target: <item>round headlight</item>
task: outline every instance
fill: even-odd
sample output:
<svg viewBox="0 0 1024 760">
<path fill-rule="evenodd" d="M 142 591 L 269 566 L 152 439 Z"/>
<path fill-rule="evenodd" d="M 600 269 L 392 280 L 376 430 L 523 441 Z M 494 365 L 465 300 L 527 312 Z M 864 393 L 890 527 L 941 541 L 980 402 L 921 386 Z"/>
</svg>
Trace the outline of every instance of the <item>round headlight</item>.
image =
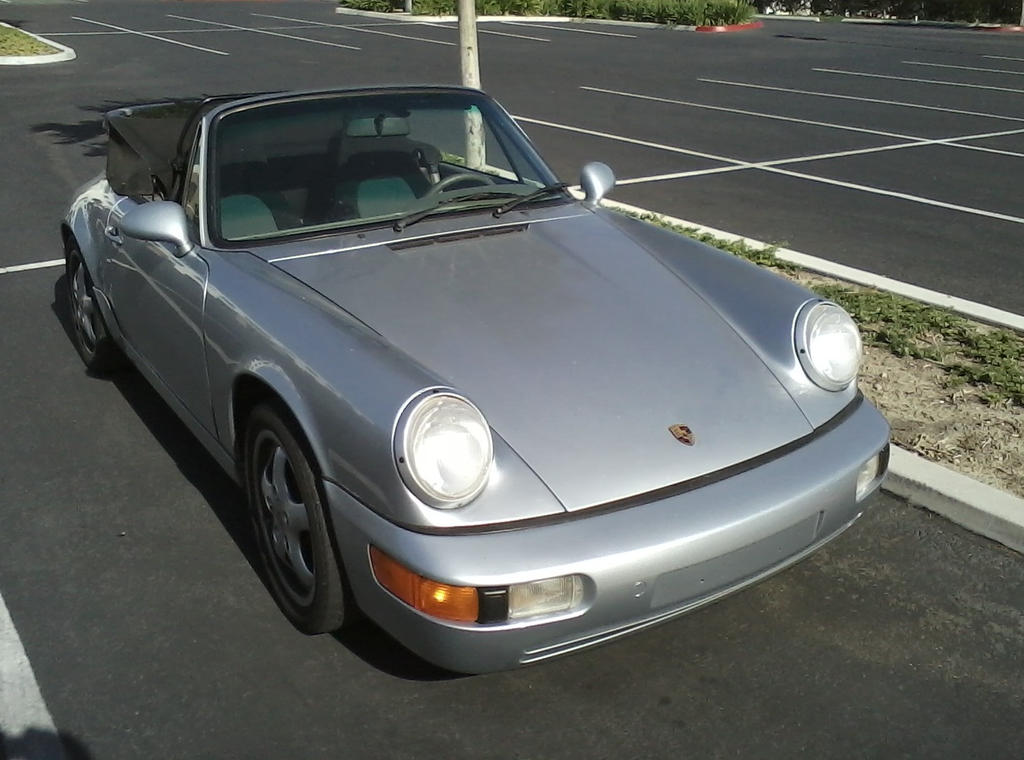
<svg viewBox="0 0 1024 760">
<path fill-rule="evenodd" d="M 856 379 L 862 355 L 862 343 L 858 327 L 844 309 L 831 302 L 819 301 L 806 304 L 798 316 L 795 331 L 796 348 L 802 367 L 813 382 L 826 390 L 837 391 L 844 389 Z"/>
<path fill-rule="evenodd" d="M 464 505 L 480 494 L 487 482 L 493 455 L 493 447 L 490 429 L 481 412 L 467 400 L 451 393 L 435 392 L 409 404 L 399 422 L 395 438 L 395 454 L 400 473 L 409 489 L 428 505 L 438 508 L 454 508 Z"/>
</svg>

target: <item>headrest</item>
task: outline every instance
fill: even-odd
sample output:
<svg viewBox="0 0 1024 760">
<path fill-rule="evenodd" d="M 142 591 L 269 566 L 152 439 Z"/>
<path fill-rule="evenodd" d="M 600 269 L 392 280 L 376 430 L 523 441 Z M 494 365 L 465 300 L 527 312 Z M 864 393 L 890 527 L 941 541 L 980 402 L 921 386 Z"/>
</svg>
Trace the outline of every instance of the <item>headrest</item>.
<svg viewBox="0 0 1024 760">
<path fill-rule="evenodd" d="M 229 164 L 265 161 L 266 157 L 266 148 L 264 142 L 268 132 L 266 125 L 257 123 L 253 124 L 227 124 L 220 133 L 217 145 L 217 158 L 219 165 Z"/>
<path fill-rule="evenodd" d="M 359 117 L 351 119 L 346 126 L 345 135 L 351 137 L 371 137 L 404 136 L 409 134 L 409 124 L 407 118 L 396 116 L 389 116 L 385 114 L 380 114 L 375 116 Z"/>
</svg>

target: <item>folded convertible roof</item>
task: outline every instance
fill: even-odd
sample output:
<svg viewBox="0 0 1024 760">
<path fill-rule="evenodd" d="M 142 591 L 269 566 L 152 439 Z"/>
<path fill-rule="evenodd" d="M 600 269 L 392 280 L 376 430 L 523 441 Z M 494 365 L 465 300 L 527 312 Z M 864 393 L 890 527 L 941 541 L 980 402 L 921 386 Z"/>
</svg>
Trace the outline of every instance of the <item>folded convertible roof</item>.
<svg viewBox="0 0 1024 760">
<path fill-rule="evenodd" d="M 108 135 L 108 145 L 106 175 L 113 190 L 118 194 L 136 197 L 158 194 L 168 198 L 174 193 L 176 181 L 186 158 L 184 154 L 190 149 L 197 124 L 203 115 L 214 107 L 262 93 L 246 93 L 182 99 L 128 106 L 112 110 L 105 114 L 105 123 Z"/>
</svg>

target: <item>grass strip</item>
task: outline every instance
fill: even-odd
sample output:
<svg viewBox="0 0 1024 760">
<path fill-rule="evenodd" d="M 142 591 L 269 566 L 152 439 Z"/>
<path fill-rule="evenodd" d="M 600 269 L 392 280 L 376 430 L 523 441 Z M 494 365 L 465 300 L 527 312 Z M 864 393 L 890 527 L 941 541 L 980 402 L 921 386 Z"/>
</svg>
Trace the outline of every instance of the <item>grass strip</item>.
<svg viewBox="0 0 1024 760">
<path fill-rule="evenodd" d="M 31 36 L 15 28 L 7 26 L 0 26 L 0 56 L 21 56 L 44 55 L 58 52 L 57 49 L 43 43 Z"/>
<path fill-rule="evenodd" d="M 966 384 L 976 387 L 988 403 L 1009 403 L 1024 407 L 1024 335 L 1010 330 L 990 327 L 965 318 L 949 310 L 925 304 L 900 295 L 848 283 L 814 273 L 813 289 L 822 296 L 843 306 L 859 325 L 865 343 L 883 348 L 897 357 L 908 357 L 928 361 L 946 372 L 949 387 L 954 388 Z M 620 212 L 670 230 L 791 276 L 803 271 L 794 265 L 777 259 L 774 248 L 755 248 L 741 241 L 730 242 L 697 230 L 666 222 L 655 216 Z"/>
</svg>

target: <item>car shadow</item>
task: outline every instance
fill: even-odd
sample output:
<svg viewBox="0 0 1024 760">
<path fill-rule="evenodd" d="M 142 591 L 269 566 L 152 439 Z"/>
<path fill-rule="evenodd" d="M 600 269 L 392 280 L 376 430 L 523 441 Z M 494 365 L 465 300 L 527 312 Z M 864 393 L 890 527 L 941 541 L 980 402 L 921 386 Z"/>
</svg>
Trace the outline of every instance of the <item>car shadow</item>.
<svg viewBox="0 0 1024 760">
<path fill-rule="evenodd" d="M 94 756 L 88 749 L 85 744 L 68 732 L 60 731 L 56 733 L 47 729 L 29 728 L 17 735 L 5 733 L 0 726 L 0 757 L 15 759 L 22 758 L 29 760 L 91 760 Z"/>
<path fill-rule="evenodd" d="M 263 573 L 242 490 L 235 482 L 197 442 L 191 432 L 140 373 L 131 367 L 110 376 L 88 375 L 113 383 L 151 434 L 169 455 L 181 473 L 200 493 L 270 595 L 269 585 Z M 450 680 L 462 676 L 434 666 L 407 650 L 371 621 L 362 618 L 350 628 L 334 634 L 335 639 L 367 664 L 391 676 L 412 681 Z M 54 283 L 51 308 L 69 341 L 74 344 L 74 331 L 69 304 L 66 276 L 62 274 Z"/>
<path fill-rule="evenodd" d="M 30 127 L 32 133 L 46 135 L 52 138 L 53 142 L 59 145 L 83 144 L 83 155 L 87 157 L 102 157 L 106 155 L 106 145 L 104 119 L 103 115 L 110 110 L 128 106 L 141 101 L 123 102 L 109 100 L 95 105 L 78 106 L 79 110 L 89 115 L 76 122 L 46 122 L 35 124 Z"/>
<path fill-rule="evenodd" d="M 31 133 L 49 136 L 55 144 L 62 145 L 82 144 L 84 157 L 105 157 L 107 153 L 106 130 L 103 115 L 112 110 L 134 106 L 145 103 L 160 103 L 172 101 L 183 97 L 194 98 L 216 97 L 220 94 L 189 92 L 185 94 L 134 98 L 126 101 L 118 100 L 107 100 L 94 104 L 80 105 L 76 107 L 86 115 L 77 121 L 63 122 L 52 121 L 30 125 Z"/>
</svg>

